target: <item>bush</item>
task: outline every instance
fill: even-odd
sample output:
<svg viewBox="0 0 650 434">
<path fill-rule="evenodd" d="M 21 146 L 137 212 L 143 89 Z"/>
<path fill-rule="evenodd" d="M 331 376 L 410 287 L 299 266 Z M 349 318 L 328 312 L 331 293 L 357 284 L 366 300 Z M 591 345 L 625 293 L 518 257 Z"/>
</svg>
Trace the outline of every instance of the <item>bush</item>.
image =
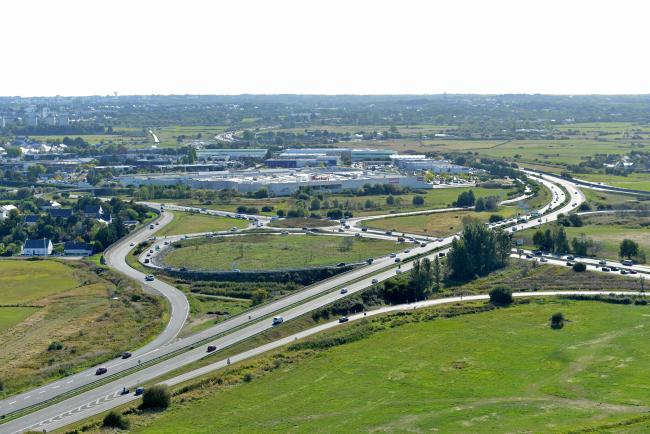
<svg viewBox="0 0 650 434">
<path fill-rule="evenodd" d="M 576 262 L 573 266 L 573 271 L 578 272 L 582 272 L 586 271 L 586 266 L 585 264 L 580 262 Z"/>
<path fill-rule="evenodd" d="M 490 214 L 489 221 L 490 223 L 494 223 L 499 222 L 503 220 L 503 216 L 502 216 L 498 214 L 492 214 L 491 216 Z"/>
<path fill-rule="evenodd" d="M 112 428 L 124 429 L 128 429 L 130 425 L 128 419 L 124 418 L 121 414 L 115 411 L 110 411 L 104 418 L 102 424 L 103 427 Z"/>
<path fill-rule="evenodd" d="M 491 303 L 498 306 L 505 306 L 510 305 L 513 301 L 512 292 L 510 289 L 503 287 L 498 287 L 493 289 L 489 293 Z"/>
<path fill-rule="evenodd" d="M 171 402 L 171 395 L 169 391 L 167 386 L 163 385 L 155 385 L 151 387 L 146 389 L 143 395 L 142 409 L 164 409 L 168 408 Z"/>
<path fill-rule="evenodd" d="M 553 314 L 551 318 L 551 323 L 550 325 L 552 329 L 559 329 L 563 328 L 564 324 L 564 318 L 563 313 L 559 312 L 554 314 Z"/>
<path fill-rule="evenodd" d="M 55 342 L 51 342 L 48 347 L 48 351 L 53 351 L 62 350 L 63 348 L 63 344 L 57 341 L 53 341 Z"/>
</svg>

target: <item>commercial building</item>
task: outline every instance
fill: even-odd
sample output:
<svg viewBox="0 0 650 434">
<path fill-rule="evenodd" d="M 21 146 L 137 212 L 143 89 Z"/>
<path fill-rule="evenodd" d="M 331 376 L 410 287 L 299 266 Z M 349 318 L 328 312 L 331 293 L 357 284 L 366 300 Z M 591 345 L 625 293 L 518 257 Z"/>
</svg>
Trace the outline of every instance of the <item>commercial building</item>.
<svg viewBox="0 0 650 434">
<path fill-rule="evenodd" d="M 324 167 L 337 166 L 341 159 L 337 156 L 330 156 L 322 154 L 319 155 L 307 154 L 299 156 L 291 157 L 286 156 L 281 158 L 267 159 L 265 162 L 266 166 L 272 168 L 291 168 L 314 167 Z"/>
<path fill-rule="evenodd" d="M 422 158 L 418 155 L 411 158 L 407 155 L 397 157 L 392 159 L 394 165 L 407 172 L 424 171 L 430 171 L 437 174 L 454 174 L 469 173 L 473 170 L 468 167 L 456 165 L 446 160 L 441 160 L 425 158 Z"/>
<path fill-rule="evenodd" d="M 118 177 L 123 185 L 172 185 L 181 184 L 200 189 L 212 189 L 216 190 L 231 189 L 241 193 L 254 192 L 264 188 L 273 196 L 284 196 L 292 194 L 304 187 L 331 192 L 339 192 L 345 190 L 362 188 L 366 184 L 374 185 L 387 184 L 415 189 L 425 189 L 432 188 L 431 184 L 425 182 L 423 177 L 396 174 L 392 173 L 379 173 L 356 170 L 331 169 L 311 170 L 270 170 L 244 171 L 217 173 L 191 173 L 135 175 L 125 175 Z"/>
<path fill-rule="evenodd" d="M 236 148 L 232 149 L 200 149 L 196 151 L 197 155 L 197 159 L 202 161 L 213 160 L 244 159 L 243 158 L 261 159 L 265 157 L 267 153 L 267 149 L 255 148 Z"/>
<path fill-rule="evenodd" d="M 353 162 L 376 161 L 389 161 L 391 156 L 397 153 L 389 149 L 385 150 L 381 149 L 362 149 L 340 148 L 289 148 L 282 152 L 278 157 L 281 158 L 294 158 L 299 155 L 318 155 L 337 156 L 341 158 L 348 158 Z"/>
</svg>

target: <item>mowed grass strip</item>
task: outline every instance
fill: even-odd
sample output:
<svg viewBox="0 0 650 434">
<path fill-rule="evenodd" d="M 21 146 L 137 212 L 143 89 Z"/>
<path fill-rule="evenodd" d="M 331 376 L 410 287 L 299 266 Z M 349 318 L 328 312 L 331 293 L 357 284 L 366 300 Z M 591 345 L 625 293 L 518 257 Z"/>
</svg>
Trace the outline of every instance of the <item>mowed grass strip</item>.
<svg viewBox="0 0 650 434">
<path fill-rule="evenodd" d="M 544 300 L 478 314 L 400 325 L 404 320 L 395 315 L 383 329 L 364 339 L 319 352 L 313 357 L 285 364 L 281 355 L 269 360 L 279 360 L 281 367 L 237 386 L 217 388 L 202 399 L 177 402 L 165 413 L 138 418 L 133 431 L 137 433 L 290 432 L 415 432 L 436 430 L 442 432 L 563 432 L 625 422 L 647 414 L 650 391 L 645 385 L 644 366 L 650 354 L 647 333 L 649 307 L 560 300 Z M 549 325 L 549 317 L 560 310 L 568 320 L 562 330 L 552 330 Z M 254 373 L 255 361 L 246 363 Z"/>
<path fill-rule="evenodd" d="M 286 269 L 335 265 L 340 262 L 355 262 L 401 250 L 395 242 L 382 240 L 336 236 L 306 235 L 244 235 L 242 236 L 222 237 L 204 240 L 191 240 L 181 243 L 182 247 L 170 251 L 164 258 L 164 264 L 174 267 L 184 267 L 197 270 L 229 270 L 233 268 L 244 270 L 263 270 Z"/>
<path fill-rule="evenodd" d="M 215 232 L 226 231 L 234 227 L 241 229 L 248 227 L 248 221 L 225 217 L 213 216 L 202 214 L 173 211 L 174 219 L 158 233 L 159 236 L 178 235 L 190 233 Z"/>
<path fill-rule="evenodd" d="M 0 305 L 21 304 L 74 288 L 78 283 L 73 274 L 73 269 L 59 262 L 48 260 L 0 260 Z"/>
</svg>

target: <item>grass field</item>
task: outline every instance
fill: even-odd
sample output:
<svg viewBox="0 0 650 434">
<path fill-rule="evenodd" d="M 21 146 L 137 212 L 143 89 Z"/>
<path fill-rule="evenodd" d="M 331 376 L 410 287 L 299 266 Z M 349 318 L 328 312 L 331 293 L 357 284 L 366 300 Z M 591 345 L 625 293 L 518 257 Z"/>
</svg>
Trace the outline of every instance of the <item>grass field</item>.
<svg viewBox="0 0 650 434">
<path fill-rule="evenodd" d="M 610 207 L 614 209 L 622 209 L 634 207 L 636 204 L 640 203 L 636 196 L 632 195 L 599 191 L 587 188 L 581 188 L 581 190 L 585 196 L 588 202 L 595 211 L 599 207 L 604 207 L 602 208 Z"/>
<path fill-rule="evenodd" d="M 59 262 L 54 261 L 8 260 L 0 260 L 0 305 L 28 303 L 72 288 L 80 284 L 75 278 L 73 269 Z"/>
<path fill-rule="evenodd" d="M 182 243 L 183 247 L 170 251 L 164 258 L 165 265 L 204 270 L 228 270 L 234 268 L 248 270 L 298 268 L 334 265 L 340 262 L 355 262 L 400 250 L 398 245 L 391 241 L 368 239 L 355 239 L 350 237 L 295 235 L 246 235 L 242 236 L 223 237 L 206 240 L 190 240 Z M 345 237 L 351 242 L 349 249 L 345 245 Z"/>
<path fill-rule="evenodd" d="M 334 226 L 339 223 L 336 221 L 323 219 L 305 218 L 292 218 L 288 219 L 277 220 L 268 224 L 272 227 L 287 228 L 298 228 L 307 227 L 311 228 L 322 227 Z"/>
<path fill-rule="evenodd" d="M 174 219 L 157 234 L 160 236 L 177 235 L 193 233 L 227 231 L 234 227 L 242 229 L 248 227 L 248 221 L 225 217 L 212 216 L 201 214 L 173 211 Z"/>
<path fill-rule="evenodd" d="M 0 306 L 0 334 L 23 321 L 31 315 L 40 309 L 36 307 L 8 307 Z"/>
<path fill-rule="evenodd" d="M 491 214 L 498 214 L 506 218 L 516 215 L 519 209 L 509 206 L 504 206 L 493 212 L 457 211 L 452 211 L 429 214 L 395 217 L 390 217 L 368 221 L 367 226 L 373 228 L 389 231 L 428 235 L 435 237 L 440 237 L 447 236 L 460 231 L 463 226 L 463 219 L 467 217 L 477 219 L 483 222 L 487 222 Z"/>
<path fill-rule="evenodd" d="M 599 303 L 548 300 L 477 314 L 401 325 L 398 316 L 369 337 L 317 353 L 298 362 L 283 364 L 284 357 L 268 358 L 269 366 L 276 359 L 281 368 L 237 386 L 220 388 L 201 399 L 177 403 L 168 411 L 139 422 L 132 431 L 139 433 L 173 433 L 191 430 L 196 433 L 229 432 L 421 432 L 561 432 L 589 428 L 603 433 L 602 425 L 627 421 L 647 414 L 650 389 L 644 386 L 644 366 L 650 352 L 645 336 L 650 308 Z M 568 320 L 563 330 L 550 330 L 548 319 L 556 311 L 562 311 Z M 632 429 L 647 427 L 647 420 Z"/>
<path fill-rule="evenodd" d="M 163 328 L 163 305 L 157 300 L 132 287 L 130 283 L 106 270 L 95 270 L 92 265 L 80 262 L 32 261 L 0 261 L 2 297 L 0 304 L 15 303 L 27 303 L 33 307 L 0 307 L 0 372 L 0 380 L 3 384 L 0 399 L 24 389 L 37 386 L 114 357 L 122 351 L 136 348 L 142 345 Z M 61 342 L 62 350 L 47 350 L 51 342 Z"/>
<path fill-rule="evenodd" d="M 650 253 L 650 217 L 640 217 L 627 214 L 612 214 L 610 215 L 595 215 L 584 218 L 584 226 L 580 227 L 569 227 L 565 228 L 569 240 L 582 234 L 601 244 L 602 251 L 598 255 L 607 258 L 615 259 L 619 257 L 619 246 L 622 239 L 627 238 L 636 241 L 645 252 Z M 524 245 L 528 247 L 533 247 L 532 237 L 536 229 L 530 229 L 516 233 L 516 237 L 524 240 Z"/>
<path fill-rule="evenodd" d="M 636 173 L 632 173 L 627 176 L 621 176 L 602 174 L 575 174 L 574 177 L 580 179 L 592 182 L 601 183 L 617 187 L 646 191 L 650 191 L 650 174 Z"/>
</svg>

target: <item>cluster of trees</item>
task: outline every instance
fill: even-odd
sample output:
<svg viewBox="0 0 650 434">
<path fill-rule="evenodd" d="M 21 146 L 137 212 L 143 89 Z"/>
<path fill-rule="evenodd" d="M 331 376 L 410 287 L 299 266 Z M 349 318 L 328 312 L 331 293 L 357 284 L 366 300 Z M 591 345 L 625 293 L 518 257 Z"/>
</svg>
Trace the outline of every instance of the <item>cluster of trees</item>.
<svg viewBox="0 0 650 434">
<path fill-rule="evenodd" d="M 413 268 L 409 271 L 407 279 L 389 279 L 384 282 L 379 292 L 380 297 L 386 302 L 390 304 L 396 304 L 426 299 L 432 292 L 440 289 L 441 281 L 443 273 L 442 264 L 437 256 L 433 261 L 426 258 L 416 260 L 413 264 Z"/>
<path fill-rule="evenodd" d="M 458 195 L 457 200 L 453 202 L 453 206 L 458 207 L 471 207 L 475 205 L 476 201 L 475 196 L 473 190 L 472 190 L 462 192 Z"/>
<path fill-rule="evenodd" d="M 136 220 L 141 221 L 148 217 L 148 211 L 146 207 L 131 202 L 127 202 L 114 198 L 107 202 L 102 202 L 95 198 L 83 197 L 78 200 L 76 204 L 70 204 L 73 210 L 72 216 L 66 219 L 59 217 L 52 217 L 49 213 L 40 211 L 43 200 L 39 198 L 33 198 L 25 200 L 18 204 L 20 212 L 13 211 L 8 218 L 0 222 L 0 255 L 5 256 L 19 254 L 25 239 L 49 238 L 54 244 L 70 241 L 86 242 L 94 244 L 95 251 L 101 251 L 127 233 L 127 227 L 123 224 L 124 220 Z M 110 224 L 103 223 L 93 219 L 84 218 L 83 211 L 86 205 L 101 205 L 105 213 L 110 213 L 113 219 Z M 30 214 L 39 215 L 36 224 L 26 224 L 23 217 Z M 55 247 L 60 250 L 61 245 Z M 65 206 L 66 202 L 62 200 Z"/>
<path fill-rule="evenodd" d="M 493 211 L 497 209 L 499 202 L 497 196 L 488 196 L 488 197 L 476 199 L 475 204 L 475 211 Z"/>
<path fill-rule="evenodd" d="M 538 229 L 533 235 L 533 243 L 537 248 L 541 250 L 559 254 L 569 253 L 569 241 L 565 230 L 563 226 L 555 224 L 548 227 L 544 230 Z"/>
<path fill-rule="evenodd" d="M 583 226 L 583 220 L 581 216 L 577 214 L 572 214 L 568 215 L 562 214 L 558 214 L 557 223 L 563 226 L 568 227 L 579 227 Z"/>
<path fill-rule="evenodd" d="M 511 248 L 510 236 L 502 230 L 490 230 L 478 221 L 468 218 L 464 223 L 464 227 L 460 237 L 453 240 L 447 259 L 447 266 L 449 277 L 459 280 L 468 280 L 479 276 L 483 276 L 496 269 L 504 267 L 507 263 Z"/>
</svg>

